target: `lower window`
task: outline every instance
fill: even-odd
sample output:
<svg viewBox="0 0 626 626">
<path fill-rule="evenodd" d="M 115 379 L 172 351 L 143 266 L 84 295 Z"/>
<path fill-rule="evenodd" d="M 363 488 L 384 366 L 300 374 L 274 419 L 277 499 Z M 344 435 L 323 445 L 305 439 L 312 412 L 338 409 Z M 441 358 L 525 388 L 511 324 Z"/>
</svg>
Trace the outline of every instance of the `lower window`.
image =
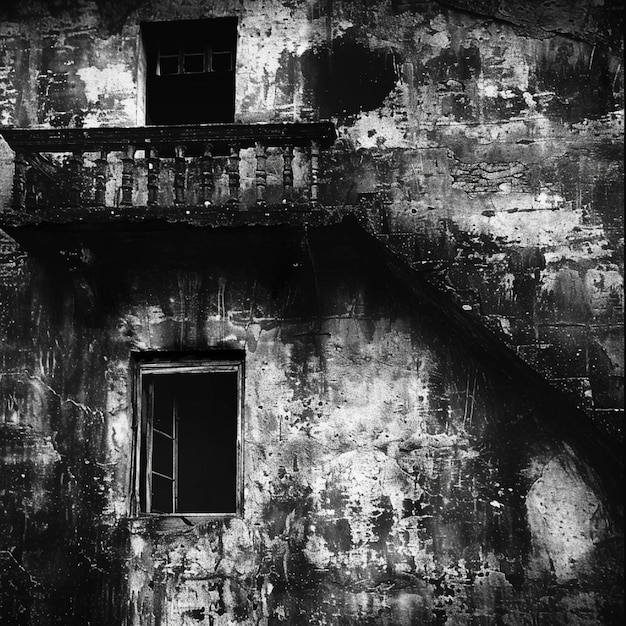
<svg viewBox="0 0 626 626">
<path fill-rule="evenodd" d="M 138 513 L 201 515 L 236 515 L 241 513 L 242 503 L 241 482 L 242 478 L 241 439 L 242 419 L 243 357 L 239 352 L 227 354 L 229 358 L 178 358 L 174 356 L 137 359 L 136 382 L 137 437 L 135 483 L 135 508 Z"/>
</svg>

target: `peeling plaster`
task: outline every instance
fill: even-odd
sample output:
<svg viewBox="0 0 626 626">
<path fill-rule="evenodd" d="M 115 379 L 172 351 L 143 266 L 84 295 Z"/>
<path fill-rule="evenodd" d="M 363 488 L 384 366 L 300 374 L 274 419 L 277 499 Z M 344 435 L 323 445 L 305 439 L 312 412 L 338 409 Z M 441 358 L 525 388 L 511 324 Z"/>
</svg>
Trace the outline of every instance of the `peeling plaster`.
<svg viewBox="0 0 626 626">
<path fill-rule="evenodd" d="M 597 526 L 602 523 L 601 503 L 583 480 L 570 459 L 563 455 L 549 461 L 529 491 L 526 500 L 529 522 L 532 532 L 535 563 L 533 567 L 549 568 L 559 582 L 575 579 L 586 567 L 602 529 Z"/>
<path fill-rule="evenodd" d="M 622 565 L 604 551 L 617 536 L 599 490 L 576 459 L 555 443 L 551 461 L 533 448 L 543 428 L 517 430 L 498 457 L 497 444 L 531 409 L 508 388 L 499 398 L 488 375 L 422 323 L 378 284 L 336 288 L 332 315 L 299 319 L 277 315 L 274 294 L 224 276 L 230 269 L 197 267 L 119 269 L 108 295 L 105 326 L 86 327 L 71 290 L 54 268 L 41 266 L 7 237 L 0 244 L 0 387 L 4 445 L 1 583 L 20 614 L 67 622 L 160 626 L 301 623 L 330 625 L 338 622 L 404 625 L 504 621 L 508 623 L 620 623 L 619 594 L 605 585 L 617 579 Z M 235 120 L 245 122 L 316 120 L 321 100 L 306 75 L 306 60 L 346 41 L 357 42 L 359 75 L 366 76 L 374 59 L 388 58 L 389 88 L 371 98 L 355 93 L 351 112 L 326 99 L 340 139 L 322 158 L 321 195 L 330 206 L 358 204 L 360 194 L 381 199 L 379 238 L 413 263 L 436 263 L 450 296 L 471 292 L 510 345 L 599 419 L 621 425 L 618 378 L 623 372 L 623 258 L 622 219 L 623 63 L 596 17 L 603 6 L 591 3 L 588 15 L 559 3 L 520 13 L 520 6 L 461 2 L 190 2 L 128 2 L 113 16 L 107 2 L 6 4 L 0 34 L 0 118 L 3 124 L 111 126 L 136 124 L 137 79 L 134 66 L 139 22 L 236 14 L 239 18 Z M 133 420 L 128 356 L 132 350 L 197 350 L 226 345 L 246 348 L 245 449 L 245 505 L 243 518 L 188 525 L 184 520 L 127 519 Z M 3 210 L 10 205 L 13 154 L 2 142 L 0 193 Z M 123 177 L 118 155 L 110 155 L 106 197 L 113 203 Z M 254 164 L 250 150 L 243 157 L 242 189 L 254 189 Z M 157 265 L 187 245 L 157 255 Z M 307 163 L 295 160 L 296 180 Z"/>
</svg>

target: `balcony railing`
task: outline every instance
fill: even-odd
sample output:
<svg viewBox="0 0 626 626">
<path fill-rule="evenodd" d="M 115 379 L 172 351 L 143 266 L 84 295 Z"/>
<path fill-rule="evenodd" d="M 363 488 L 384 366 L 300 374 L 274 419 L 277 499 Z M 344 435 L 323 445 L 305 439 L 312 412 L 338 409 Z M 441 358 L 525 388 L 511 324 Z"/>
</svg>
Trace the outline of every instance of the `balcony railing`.
<svg viewBox="0 0 626 626">
<path fill-rule="evenodd" d="M 320 196 L 320 160 L 323 150 L 334 144 L 335 132 L 331 122 L 282 124 L 228 124 L 77 129 L 0 129 L 0 133 L 15 152 L 13 208 L 46 219 L 88 208 L 94 213 L 107 209 L 117 214 L 131 208 L 201 207 L 208 210 L 223 206 L 239 209 L 263 208 L 269 210 L 290 207 L 310 208 L 318 205 Z"/>
</svg>

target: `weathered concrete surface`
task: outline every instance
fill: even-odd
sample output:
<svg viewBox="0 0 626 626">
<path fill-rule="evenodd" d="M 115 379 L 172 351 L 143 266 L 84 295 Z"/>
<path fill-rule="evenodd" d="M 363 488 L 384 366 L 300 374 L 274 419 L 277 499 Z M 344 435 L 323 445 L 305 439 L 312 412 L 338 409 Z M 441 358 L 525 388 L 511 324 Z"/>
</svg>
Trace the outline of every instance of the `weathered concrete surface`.
<svg viewBox="0 0 626 626">
<path fill-rule="evenodd" d="M 477 356 L 410 304 L 376 267 L 366 273 L 346 246 L 334 257 L 341 272 L 319 283 L 323 259 L 293 258 L 299 242 L 268 254 L 277 267 L 241 255 L 239 243 L 217 260 L 198 255 L 170 264 L 185 242 L 93 267 L 100 321 L 86 319 L 79 277 L 32 257 L 4 236 L 0 241 L 0 403 L 2 417 L 0 617 L 17 624 L 412 624 L 622 624 L 621 529 L 582 449 L 566 445 L 568 415 L 549 415 Z M 618 438 L 623 408 L 623 67 L 620 17 L 612 3 L 544 3 L 531 10 L 518 2 L 198 2 L 5 2 L 0 10 L 0 124 L 25 127 L 142 125 L 140 21 L 237 15 L 239 19 L 235 118 L 242 122 L 333 119 L 340 138 L 323 160 L 323 202 L 336 206 L 355 204 L 360 194 L 380 194 L 386 211 L 377 235 L 411 262 L 438 261 L 455 291 L 534 367 L 562 387 Z M 210 348 L 223 345 L 246 348 L 246 507 L 243 519 L 198 526 L 127 520 L 132 418 L 129 402 L 130 350 Z M 0 144 L 0 204 L 9 206 L 13 154 Z"/>
<path fill-rule="evenodd" d="M 550 416 L 532 393 L 506 379 L 505 372 L 472 356 L 471 340 L 439 319 L 451 305 L 416 307 L 373 249 L 368 251 L 351 232 L 324 227 L 301 239 L 298 231 L 258 227 L 201 234 L 156 232 L 139 247 L 125 236 L 103 235 L 99 268 L 92 275 L 106 320 L 102 327 L 88 327 L 67 275 L 29 263 L 30 282 L 12 290 L 11 317 L 20 322 L 3 335 L 8 368 L 1 381 L 7 403 L 4 431 L 6 522 L 5 615 L 23 615 L 25 624 L 69 623 L 188 624 L 351 624 L 532 623 L 618 623 L 621 614 L 613 582 L 620 565 L 607 559 L 619 536 L 607 497 L 589 468 L 585 447 L 567 439 L 575 419 L 575 408 Z M 242 519 L 193 524 L 177 518 L 127 519 L 132 445 L 129 366 L 131 350 L 201 350 L 210 347 L 246 349 L 244 512 Z M 236 241 L 245 251 L 223 262 Z M 169 244 L 168 255 L 154 256 Z"/>
<path fill-rule="evenodd" d="M 122 3 L 6 4 L 3 9 L 0 108 L 2 123 L 26 126 L 120 126 L 143 124 L 143 71 L 139 24 L 143 21 L 235 15 L 239 18 L 235 119 L 243 122 L 333 119 L 341 139 L 324 161 L 323 202 L 333 205 L 352 204 L 361 193 L 385 193 L 389 215 L 382 236 L 410 259 L 444 260 L 452 285 L 470 295 L 524 356 L 549 343 L 558 351 L 570 332 L 557 324 L 582 323 L 586 329 L 581 350 L 601 356 L 590 361 L 579 376 L 586 391 L 574 394 L 582 404 L 605 410 L 621 408 L 623 364 L 602 338 L 623 324 L 623 162 L 623 72 L 619 7 L 614 3 L 541 3 L 429 2 L 291 2 L 149 3 L 131 0 Z M 554 379 L 570 378 L 561 359 L 553 359 Z"/>
</svg>

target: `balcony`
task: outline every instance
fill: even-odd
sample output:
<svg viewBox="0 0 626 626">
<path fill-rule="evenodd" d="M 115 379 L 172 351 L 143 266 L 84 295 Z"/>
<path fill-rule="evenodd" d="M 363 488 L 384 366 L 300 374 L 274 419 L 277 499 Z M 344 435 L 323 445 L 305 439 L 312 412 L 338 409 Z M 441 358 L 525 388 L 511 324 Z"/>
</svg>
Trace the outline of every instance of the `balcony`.
<svg viewBox="0 0 626 626">
<path fill-rule="evenodd" d="M 335 141 L 335 130 L 331 122 L 282 124 L 221 124 L 80 129 L 1 129 L 1 134 L 15 153 L 15 163 L 12 207 L 2 215 L 2 225 L 81 222 L 158 219 L 183 220 L 220 215 L 254 212 L 265 213 L 313 211 L 320 209 L 320 188 L 324 181 L 320 166 L 325 152 Z"/>
</svg>

